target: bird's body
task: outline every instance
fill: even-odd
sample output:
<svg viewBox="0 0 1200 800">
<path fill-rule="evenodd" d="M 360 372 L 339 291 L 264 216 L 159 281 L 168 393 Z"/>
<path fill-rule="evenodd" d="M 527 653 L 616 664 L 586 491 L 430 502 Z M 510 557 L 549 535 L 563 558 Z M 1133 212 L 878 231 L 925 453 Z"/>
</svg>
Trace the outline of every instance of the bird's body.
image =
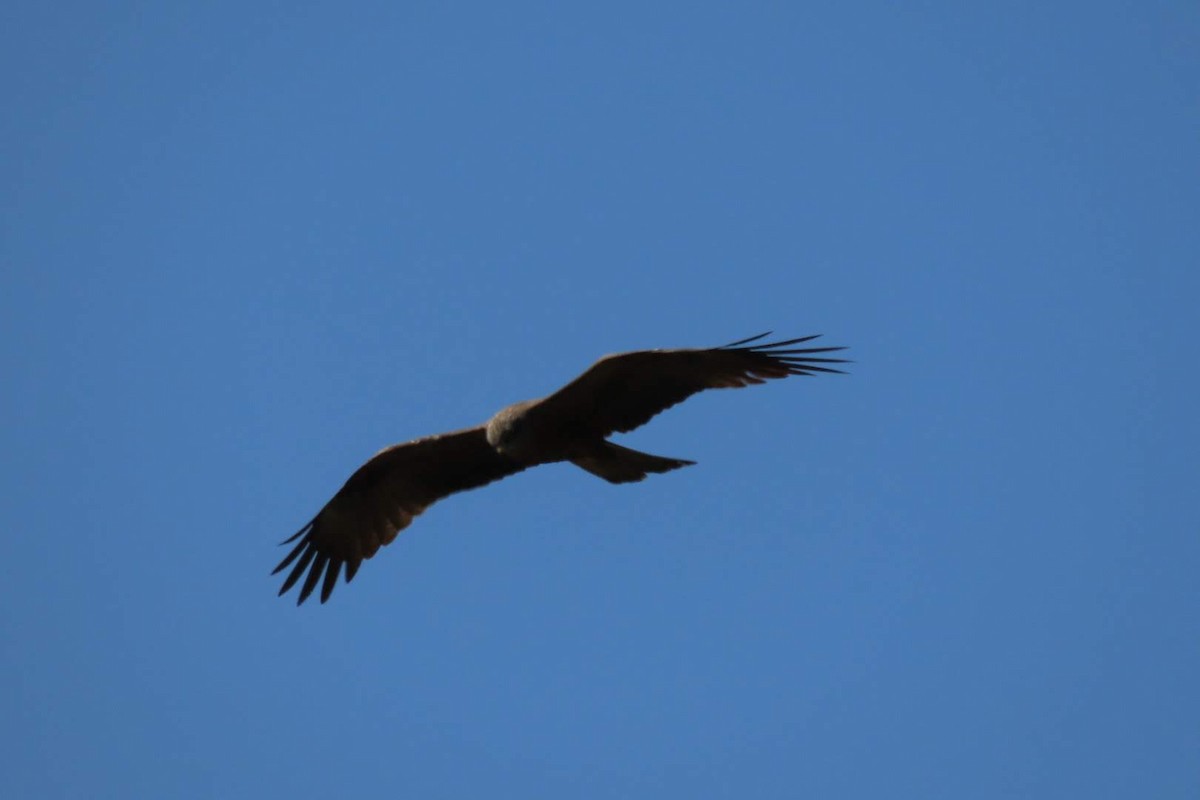
<svg viewBox="0 0 1200 800">
<path fill-rule="evenodd" d="M 567 461 L 612 483 L 626 483 L 696 463 L 687 460 L 650 455 L 607 441 L 610 434 L 632 430 L 667 408 L 706 388 L 737 388 L 791 375 L 840 372 L 826 365 L 843 361 L 818 355 L 842 349 L 838 347 L 785 349 L 816 338 L 812 336 L 769 344 L 745 346 L 766 334 L 715 348 L 636 351 L 604 357 L 576 379 L 548 397 L 507 405 L 483 425 L 420 439 L 383 449 L 357 470 L 315 518 L 284 543 L 300 540 L 273 572 L 277 573 L 296 562 L 279 592 L 283 595 L 308 570 L 297 601 L 301 604 L 321 581 L 321 603 L 328 599 L 343 565 L 348 583 L 363 562 L 388 543 L 429 505 L 450 494 L 475 488 L 537 465 Z"/>
<path fill-rule="evenodd" d="M 624 483 L 643 479 L 648 472 L 662 472 L 695 463 L 690 461 L 653 456 L 616 445 L 578 423 L 576 418 L 555 413 L 554 405 L 541 400 L 516 403 L 497 412 L 485 426 L 486 441 L 499 453 L 525 468 L 553 462 L 568 461 L 613 483 Z"/>
</svg>

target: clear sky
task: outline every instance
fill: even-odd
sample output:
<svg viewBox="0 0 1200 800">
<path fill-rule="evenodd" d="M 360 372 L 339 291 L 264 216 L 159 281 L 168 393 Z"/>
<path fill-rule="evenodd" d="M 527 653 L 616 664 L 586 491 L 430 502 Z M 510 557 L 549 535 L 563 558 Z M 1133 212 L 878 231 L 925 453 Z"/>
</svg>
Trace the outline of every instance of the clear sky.
<svg viewBox="0 0 1200 800">
<path fill-rule="evenodd" d="M 0 545 L 0 759 L 6 796 L 26 798 L 633 798 L 1196 798 L 1200 787 L 1200 542 L 1195 484 L 1200 217 L 1200 10 L 1194 2 L 834 3 L 37 3 L 15 0 L 0 13 L 0 398 L 5 534 Z M 851 346 L 852 373 L 699 395 L 621 441 L 699 465 L 630 486 L 611 486 L 568 465 L 544 467 L 433 507 L 323 606 L 276 598 L 279 546 L 380 446 L 480 422 L 504 404 L 552 391 L 604 353 L 638 348 L 715 345 L 768 330 Z"/>
</svg>

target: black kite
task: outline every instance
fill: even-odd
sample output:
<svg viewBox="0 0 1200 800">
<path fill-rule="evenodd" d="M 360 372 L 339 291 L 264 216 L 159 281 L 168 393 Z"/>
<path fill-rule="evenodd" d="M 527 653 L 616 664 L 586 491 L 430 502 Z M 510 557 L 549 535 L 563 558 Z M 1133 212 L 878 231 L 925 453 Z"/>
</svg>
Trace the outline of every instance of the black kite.
<svg viewBox="0 0 1200 800">
<path fill-rule="evenodd" d="M 363 561 L 373 556 L 431 504 L 454 493 L 479 487 L 537 465 L 566 460 L 612 483 L 640 481 L 649 473 L 664 473 L 696 462 L 641 453 L 606 440 L 612 433 L 632 431 L 666 409 L 705 389 L 736 388 L 793 375 L 841 372 L 824 364 L 844 363 L 843 359 L 818 356 L 843 347 L 787 348 L 816 339 L 817 335 L 767 344 L 748 345 L 768 335 L 763 334 L 719 347 L 704 349 L 660 349 L 607 355 L 570 383 L 547 397 L 513 404 L 499 411 L 485 424 L 387 447 L 361 466 L 310 522 L 283 543 L 301 539 L 271 574 L 296 562 L 278 594 L 283 595 L 308 570 L 297 601 L 302 604 L 321 581 L 320 602 L 328 600 L 343 566 L 349 584 Z"/>
</svg>

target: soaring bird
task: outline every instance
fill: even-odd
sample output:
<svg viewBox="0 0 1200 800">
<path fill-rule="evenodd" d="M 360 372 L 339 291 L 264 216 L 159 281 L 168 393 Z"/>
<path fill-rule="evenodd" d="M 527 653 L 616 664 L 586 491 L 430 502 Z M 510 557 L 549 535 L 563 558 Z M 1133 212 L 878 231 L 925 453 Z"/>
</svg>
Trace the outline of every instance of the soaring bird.
<svg viewBox="0 0 1200 800">
<path fill-rule="evenodd" d="M 320 602 L 328 600 L 344 565 L 346 584 L 352 580 L 364 560 L 370 558 L 433 503 L 454 493 L 476 488 L 537 465 L 567 461 L 613 484 L 641 481 L 650 473 L 664 473 L 696 462 L 642 453 L 608 441 L 606 437 L 638 428 L 659 413 L 701 391 L 718 388 L 739 388 L 793 375 L 842 372 L 828 365 L 846 361 L 824 356 L 843 347 L 793 347 L 815 340 L 819 335 L 756 345 L 769 332 L 714 348 L 641 350 L 605 356 L 568 384 L 546 397 L 507 405 L 482 425 L 386 447 L 361 466 L 315 517 L 282 544 L 298 542 L 271 574 L 293 565 L 278 594 L 283 595 L 307 572 L 296 603 L 301 605 L 321 582 Z"/>
</svg>

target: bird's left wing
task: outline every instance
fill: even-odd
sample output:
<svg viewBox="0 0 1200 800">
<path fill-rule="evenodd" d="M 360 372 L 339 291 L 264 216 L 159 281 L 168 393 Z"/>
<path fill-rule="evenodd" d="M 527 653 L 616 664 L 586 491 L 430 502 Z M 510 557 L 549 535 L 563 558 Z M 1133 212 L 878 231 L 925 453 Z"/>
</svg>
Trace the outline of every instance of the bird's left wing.
<svg viewBox="0 0 1200 800">
<path fill-rule="evenodd" d="M 271 574 L 276 574 L 295 562 L 279 593 L 284 594 L 308 570 L 297 601 L 299 605 L 312 593 L 318 582 L 322 582 L 320 599 L 323 604 L 331 594 L 343 564 L 347 583 L 354 577 L 363 560 L 373 557 L 380 547 L 390 543 L 414 518 L 434 502 L 453 493 L 475 488 L 520 471 L 525 468 L 495 451 L 487 442 L 484 426 L 424 438 L 386 448 L 362 465 L 316 516 L 283 544 L 300 540 Z"/>
</svg>

